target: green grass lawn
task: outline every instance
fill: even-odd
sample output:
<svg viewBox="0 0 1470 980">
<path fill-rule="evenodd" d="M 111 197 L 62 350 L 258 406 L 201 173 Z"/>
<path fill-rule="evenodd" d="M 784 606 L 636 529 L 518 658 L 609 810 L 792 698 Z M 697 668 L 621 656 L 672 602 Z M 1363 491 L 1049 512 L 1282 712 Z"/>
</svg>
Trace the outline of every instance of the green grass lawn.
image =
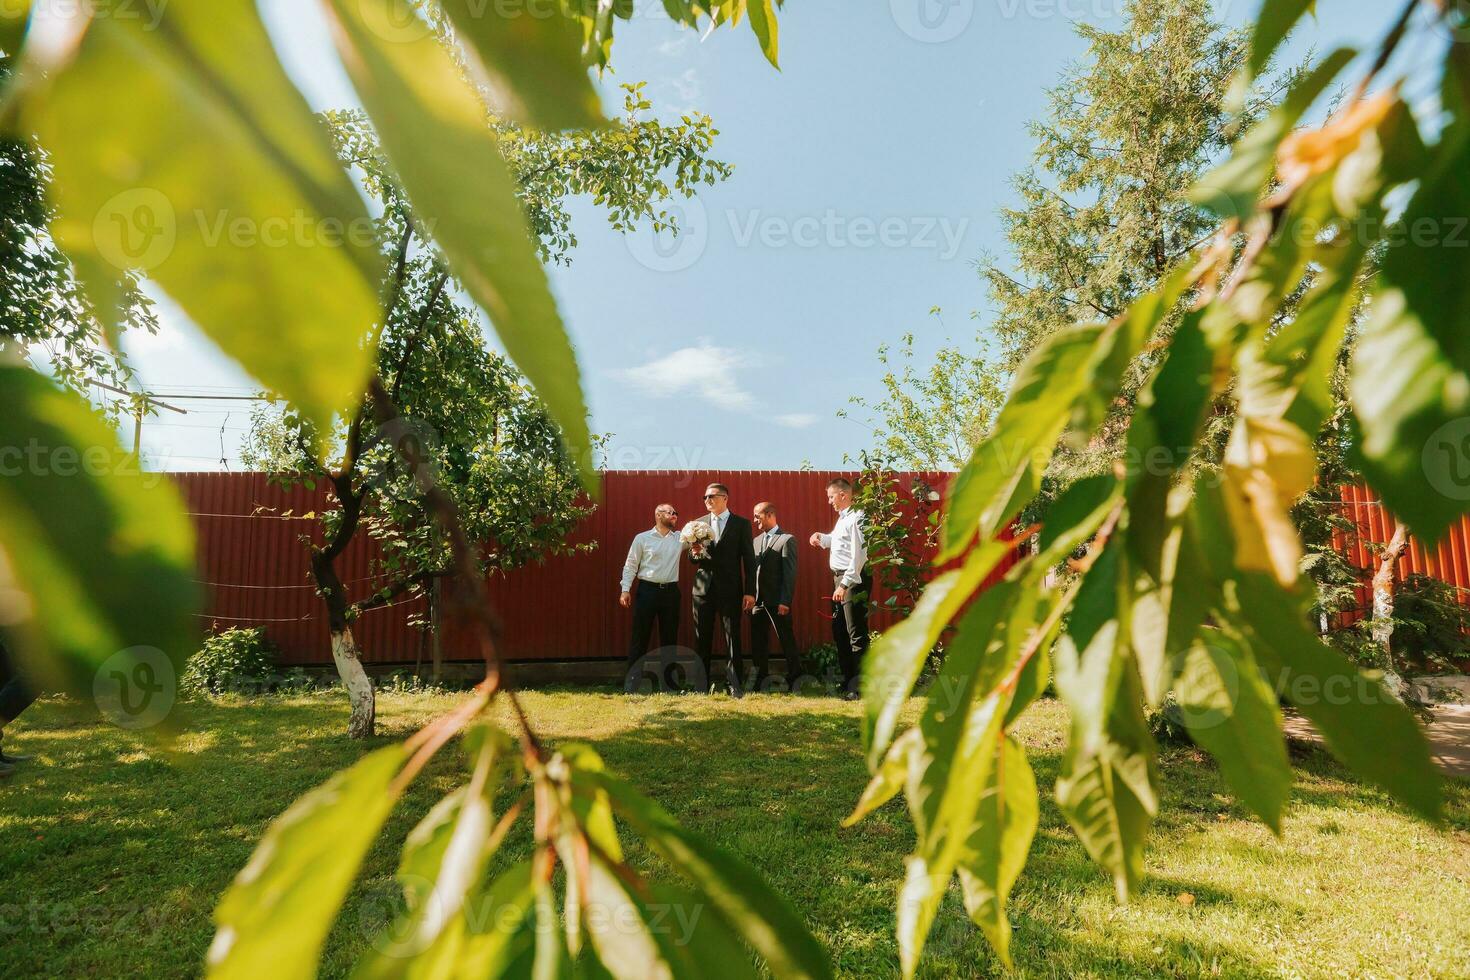
<svg viewBox="0 0 1470 980">
<path fill-rule="evenodd" d="M 1089 861 L 1048 798 L 1043 801 L 1042 826 L 1012 904 L 1018 969 L 1035 976 L 1253 976 L 1470 976 L 1470 785 L 1452 783 L 1447 826 L 1436 829 L 1417 821 L 1313 751 L 1298 760 L 1297 791 L 1280 841 L 1232 800 L 1212 763 L 1191 750 L 1176 750 L 1164 757 L 1165 811 L 1152 834 L 1144 892 L 1128 907 L 1114 904 L 1111 882 Z M 170 755 L 59 701 L 39 705 L 7 733 L 6 746 L 38 757 L 0 789 L 0 930 L 0 975 L 195 975 L 212 935 L 211 909 L 269 821 L 299 795 L 366 749 L 342 737 L 347 711 L 339 697 L 315 695 L 198 705 L 186 734 Z M 525 695 L 534 722 L 552 739 L 593 741 L 609 763 L 691 825 L 747 858 L 799 909 L 844 976 L 894 976 L 893 902 L 913 833 L 899 800 L 851 831 L 837 826 L 865 784 L 855 705 L 825 699 L 755 696 L 743 699 L 550 692 Z M 430 767 L 392 820 L 329 943 L 324 974 L 344 974 L 391 907 L 397 847 L 415 821 L 459 778 L 457 752 L 444 752 Z M 965 916 L 956 890 L 947 900 L 930 942 L 925 973 L 936 977 L 992 974 L 996 965 Z M 1042 786 L 1051 787 L 1059 762 L 1065 716 L 1055 702 L 1041 702 L 1022 725 Z M 380 699 L 381 740 L 401 738 L 455 702 L 454 695 L 385 693 Z M 526 833 L 507 842 L 506 855 L 524 856 L 530 841 Z M 635 845 L 629 859 L 659 874 L 649 852 Z"/>
</svg>

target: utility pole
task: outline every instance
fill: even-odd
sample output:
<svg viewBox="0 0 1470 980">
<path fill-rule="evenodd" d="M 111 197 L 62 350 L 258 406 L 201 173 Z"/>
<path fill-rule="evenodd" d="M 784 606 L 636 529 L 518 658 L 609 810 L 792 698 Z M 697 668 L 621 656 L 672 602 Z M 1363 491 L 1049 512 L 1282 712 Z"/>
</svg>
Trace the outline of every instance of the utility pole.
<svg viewBox="0 0 1470 980">
<path fill-rule="evenodd" d="M 141 435 L 145 407 L 156 406 L 183 415 L 189 414 L 186 410 L 161 401 L 149 392 L 134 392 L 97 380 L 93 380 L 96 386 L 128 397 L 133 400 L 134 431 L 133 436 L 133 455 L 141 461 Z"/>
</svg>

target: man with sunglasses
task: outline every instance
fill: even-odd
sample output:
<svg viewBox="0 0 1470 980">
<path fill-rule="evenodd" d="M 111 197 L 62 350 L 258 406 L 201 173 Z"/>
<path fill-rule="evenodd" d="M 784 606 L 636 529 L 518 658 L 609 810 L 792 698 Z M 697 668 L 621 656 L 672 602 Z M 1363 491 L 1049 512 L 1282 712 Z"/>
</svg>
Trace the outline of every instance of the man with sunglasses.
<svg viewBox="0 0 1470 980">
<path fill-rule="evenodd" d="M 706 678 L 712 678 L 712 652 L 716 619 L 721 623 L 726 641 L 728 690 L 735 698 L 743 695 L 740 679 L 742 671 L 742 627 L 744 615 L 754 609 L 756 575 L 751 522 L 728 510 L 729 490 L 723 483 L 712 483 L 705 489 L 704 502 L 709 514 L 699 519 L 712 527 L 713 544 L 690 553 L 695 569 L 692 593 L 696 652 L 703 664 Z"/>
</svg>

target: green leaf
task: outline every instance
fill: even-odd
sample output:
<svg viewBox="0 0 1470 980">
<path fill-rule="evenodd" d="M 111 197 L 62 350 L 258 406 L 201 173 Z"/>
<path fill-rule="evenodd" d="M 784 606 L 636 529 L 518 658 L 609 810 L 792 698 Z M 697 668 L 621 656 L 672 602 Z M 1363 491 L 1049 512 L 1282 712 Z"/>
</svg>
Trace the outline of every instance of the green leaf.
<svg viewBox="0 0 1470 980">
<path fill-rule="evenodd" d="M 1126 606 L 1122 600 L 1127 579 L 1121 544 L 1115 540 L 1104 549 L 1080 585 L 1067 627 L 1053 650 L 1057 689 L 1072 713 L 1072 731 L 1056 790 L 1059 807 L 1092 858 L 1112 874 L 1118 899 L 1123 902 L 1136 889 L 1142 877 L 1144 840 L 1158 805 L 1155 748 L 1142 713 L 1141 682 L 1127 642 Z"/>
<path fill-rule="evenodd" d="M 758 975 L 747 948 L 721 915 L 705 914 L 705 903 L 697 893 L 670 885 L 655 883 L 650 885 L 652 900 L 650 907 L 659 921 L 650 925 L 650 929 L 659 941 L 667 962 L 678 964 L 675 976 L 682 978 L 717 980 L 754 980 Z"/>
<path fill-rule="evenodd" d="M 870 769 L 876 769 L 893 737 L 902 708 L 921 672 L 925 658 L 955 614 L 965 605 L 1003 558 L 1013 550 L 1015 542 L 992 538 L 974 550 L 961 567 L 936 576 L 924 590 L 910 615 L 884 633 L 872 645 L 863 665 L 862 691 L 865 703 L 864 736 Z"/>
<path fill-rule="evenodd" d="M 693 883 L 713 908 L 765 961 L 774 976 L 781 978 L 822 978 L 832 976 L 826 954 L 785 899 L 771 889 L 757 873 L 723 849 L 684 829 L 667 811 L 622 780 L 603 772 L 582 772 L 579 781 L 600 787 L 612 800 L 615 810 L 650 847 Z"/>
<path fill-rule="evenodd" d="M 18 51 L 22 43 L 30 13 L 30 0 L 6 0 L 0 7 L 0 52 L 11 56 Z"/>
<path fill-rule="evenodd" d="M 365 855 L 398 797 L 391 784 L 407 758 L 403 746 L 393 745 L 370 754 L 299 799 L 267 829 L 250 860 L 225 893 L 215 911 L 216 933 L 208 955 L 207 975 L 213 978 L 314 978 L 322 946 Z"/>
<path fill-rule="evenodd" d="M 939 562 L 955 557 L 978 535 L 986 541 L 1039 490 L 1040 476 L 1049 461 L 1074 404 L 1091 382 L 1086 369 L 1107 329 L 1096 325 L 1078 325 L 1050 336 L 1019 368 L 1009 395 L 989 435 L 977 447 L 949 489 Z"/>
<path fill-rule="evenodd" d="M 1281 831 L 1281 817 L 1290 792 L 1292 776 L 1282 733 L 1282 718 L 1275 693 L 1266 682 L 1249 651 L 1227 634 L 1212 629 L 1187 652 L 1174 689 L 1182 718 L 1194 741 L 1215 757 L 1227 782 L 1242 801 L 1279 835 Z"/>
<path fill-rule="evenodd" d="M 1339 48 L 1314 67 L 1294 85 L 1284 101 L 1237 141 L 1228 160 L 1202 178 L 1187 192 L 1188 199 L 1225 219 L 1244 219 L 1253 213 L 1274 172 L 1278 146 L 1332 81 L 1357 54 L 1351 49 Z"/>
<path fill-rule="evenodd" d="M 116 437 L 76 394 L 62 390 L 29 368 L 0 364 L 0 617 L 8 641 L 38 679 L 87 699 L 116 695 L 117 704 L 103 706 L 119 725 L 137 727 L 166 720 L 185 660 L 198 647 L 201 595 L 194 579 L 194 533 L 180 498 L 165 476 L 141 473 L 138 460 L 118 447 Z"/>
<path fill-rule="evenodd" d="M 438 5 L 448 17 L 457 33 L 477 58 L 493 109 L 513 120 L 543 130 L 598 127 L 604 124 L 598 97 L 589 77 L 581 51 L 582 36 L 577 24 L 556 6 L 548 13 L 528 6 L 480 2 L 476 0 L 438 0 Z"/>
<path fill-rule="evenodd" d="M 145 17 L 95 17 L 71 60 L 68 45 L 25 51 L 29 63 L 48 77 L 20 97 L 20 125 L 37 136 L 55 170 L 51 186 L 58 214 L 51 231 L 73 261 L 106 321 L 115 315 L 118 276 L 126 269 L 143 270 L 217 344 L 266 386 L 285 395 L 324 430 L 333 415 L 357 405 L 372 367 L 374 325 L 379 317 L 380 264 L 372 228 L 360 196 L 336 159 L 324 130 L 282 69 L 252 1 L 221 0 L 160 7 L 156 30 Z"/>
<path fill-rule="evenodd" d="M 1242 105 L 1252 83 L 1266 67 L 1277 49 L 1308 10 L 1315 16 L 1315 0 L 1264 0 L 1253 26 L 1249 53 L 1246 63 L 1233 81 L 1228 103 L 1238 108 Z"/>
<path fill-rule="evenodd" d="M 923 744 L 919 728 L 911 728 L 893 740 L 871 780 L 863 792 L 853 811 L 843 822 L 843 827 L 851 827 L 893 798 L 904 785 L 911 765 L 913 752 Z"/>
<path fill-rule="evenodd" d="M 1262 575 L 1246 574 L 1238 580 L 1240 612 L 1251 628 L 1251 647 L 1278 690 L 1320 731 L 1330 751 L 1344 764 L 1426 818 L 1438 819 L 1443 799 L 1442 779 L 1432 760 L 1423 734 L 1408 709 L 1391 695 L 1378 679 L 1356 669 L 1345 657 L 1325 644 L 1306 627 L 1304 617 L 1288 594 Z"/>
<path fill-rule="evenodd" d="M 1377 292 L 1353 358 L 1349 391 L 1362 433 L 1356 461 L 1386 504 L 1426 544 L 1437 541 L 1447 527 L 1470 507 L 1470 458 L 1464 450 L 1470 431 L 1470 345 L 1464 327 L 1470 312 L 1470 194 L 1462 176 L 1470 165 L 1470 143 L 1461 143 L 1458 151 L 1439 163 L 1438 172 L 1427 177 L 1400 220 L 1401 237 L 1386 251 Z"/>
<path fill-rule="evenodd" d="M 467 914 L 469 929 L 456 959 L 457 977 L 478 978 L 523 975 L 526 971 L 515 971 L 510 966 L 520 960 L 530 958 L 535 946 L 532 905 L 535 894 L 531 879 L 532 863 L 526 861 L 517 864 L 498 878 L 484 894 L 483 900 L 475 902 Z"/>
<path fill-rule="evenodd" d="M 748 0 L 746 6 L 752 30 L 758 38 L 762 50 L 770 64 L 779 69 L 778 56 L 778 23 L 772 0 Z"/>
<path fill-rule="evenodd" d="M 958 869 L 966 911 L 982 930 L 1006 968 L 1013 968 L 1009 951 L 1011 928 L 1006 913 L 1007 899 L 1026 862 L 1029 849 L 1039 823 L 1039 803 L 1036 782 L 1024 750 L 1014 738 L 1004 738 L 1001 758 L 990 768 L 975 817 L 976 824 L 967 843 L 967 852 Z"/>
<path fill-rule="evenodd" d="M 498 147 L 486 110 L 447 52 L 430 33 L 403 35 L 402 26 L 418 16 L 404 0 L 325 0 L 342 58 L 419 219 L 429 226 L 454 275 L 487 314 L 508 354 L 527 376 L 559 426 L 589 490 L 597 486 L 579 370 L 515 192 L 516 187 Z"/>
</svg>

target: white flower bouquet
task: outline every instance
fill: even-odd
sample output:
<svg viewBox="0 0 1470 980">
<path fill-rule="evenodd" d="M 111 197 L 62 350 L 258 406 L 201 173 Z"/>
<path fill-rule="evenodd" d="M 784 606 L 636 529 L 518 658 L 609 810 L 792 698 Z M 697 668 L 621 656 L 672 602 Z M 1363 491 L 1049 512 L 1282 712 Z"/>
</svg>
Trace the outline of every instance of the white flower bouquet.
<svg viewBox="0 0 1470 980">
<path fill-rule="evenodd" d="M 697 558 L 702 557 L 708 548 L 714 541 L 713 529 L 708 522 L 695 520 L 686 524 L 680 532 L 680 541 L 689 548 L 692 556 Z"/>
</svg>

